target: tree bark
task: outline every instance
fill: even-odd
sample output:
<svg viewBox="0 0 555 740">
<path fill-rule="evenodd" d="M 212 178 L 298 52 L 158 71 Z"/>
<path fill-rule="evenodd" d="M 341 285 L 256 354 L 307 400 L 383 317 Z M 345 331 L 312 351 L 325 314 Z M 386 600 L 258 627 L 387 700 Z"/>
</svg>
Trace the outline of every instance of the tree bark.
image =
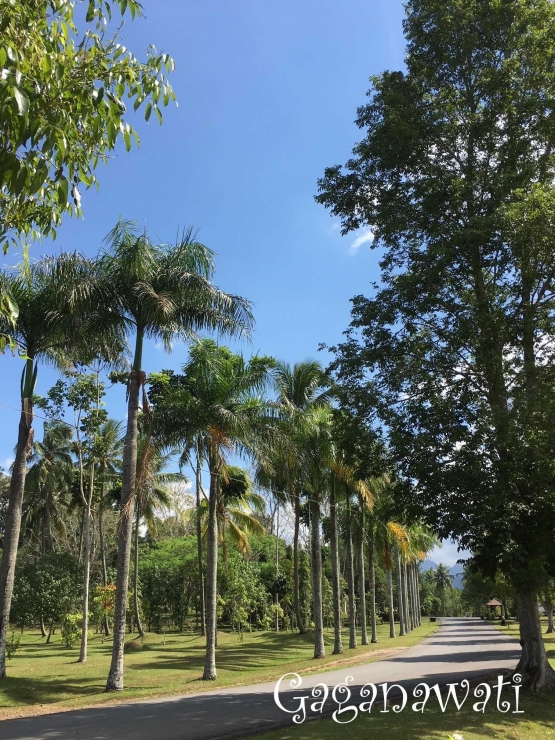
<svg viewBox="0 0 555 740">
<path fill-rule="evenodd" d="M 351 511 L 349 499 L 349 494 L 347 491 L 347 509 L 346 532 L 346 565 L 348 592 L 349 618 L 349 649 L 357 649 L 356 618 L 355 582 L 354 573 L 353 555 L 352 532 L 352 524 Z"/>
<path fill-rule="evenodd" d="M 365 561 L 364 554 L 364 527 L 362 522 L 359 540 L 358 539 L 359 587 L 359 618 L 361 629 L 361 645 L 368 645 L 367 623 L 366 614 L 366 602 L 365 569 L 364 565 Z M 361 501 L 361 507 L 363 504 Z"/>
<path fill-rule="evenodd" d="M 27 457 L 32 439 L 32 430 L 33 410 L 32 399 L 29 393 L 22 401 L 22 409 L 20 418 L 15 458 L 10 484 L 8 504 L 4 530 L 2 558 L 0 562 L 0 678 L 6 677 L 6 645 L 17 554 L 21 524 L 23 499 L 27 466 Z M 33 361 L 28 359 L 26 369 L 26 378 L 32 372 Z"/>
<path fill-rule="evenodd" d="M 133 579 L 134 597 L 134 613 L 136 629 L 140 638 L 144 637 L 144 632 L 140 616 L 138 589 L 139 542 L 139 530 L 140 514 L 138 506 L 136 506 L 135 528 L 134 547 L 134 575 Z"/>
<path fill-rule="evenodd" d="M 405 599 L 405 580 L 403 576 L 403 568 L 401 562 L 399 547 L 397 542 L 395 542 L 394 547 L 395 559 L 397 575 L 397 586 L 399 610 L 399 635 L 402 636 L 406 635 L 408 631 L 407 607 L 407 603 Z"/>
<path fill-rule="evenodd" d="M 520 587 L 517 591 L 517 605 L 520 629 L 520 643 L 522 647 L 522 655 L 514 673 L 522 675 L 523 684 L 535 691 L 555 689 L 555 671 L 550 666 L 544 646 L 537 604 L 537 597 L 534 591 Z"/>
<path fill-rule="evenodd" d="M 393 587 L 392 580 L 392 573 L 391 569 L 386 569 L 386 580 L 388 595 L 389 622 L 390 630 L 390 638 L 395 638 L 396 636 L 395 632 L 394 611 Z"/>
<path fill-rule="evenodd" d="M 339 654 L 343 653 L 341 629 L 340 578 L 339 551 L 338 546 L 337 500 L 336 499 L 335 478 L 336 477 L 332 476 L 330 491 L 330 513 L 331 535 L 331 553 L 333 605 L 334 631 L 334 645 L 333 654 Z"/>
<path fill-rule="evenodd" d="M 105 489 L 105 483 L 103 479 L 102 485 L 101 502 L 100 500 L 98 519 L 101 562 L 103 586 L 107 588 L 108 582 L 105 550 L 105 546 L 103 524 L 103 512 Z M 103 629 L 106 637 L 110 635 L 110 628 L 107 614 L 103 619 Z"/>
<path fill-rule="evenodd" d="M 84 542 L 85 546 L 84 561 L 83 592 L 82 613 L 83 613 L 81 643 L 80 648 L 80 655 L 78 661 L 82 663 L 87 661 L 88 635 L 89 592 L 90 576 L 91 544 L 91 512 L 94 489 L 94 464 L 91 463 L 89 477 L 89 489 L 84 509 L 85 514 L 84 519 Z"/>
<path fill-rule="evenodd" d="M 204 578 L 202 540 L 202 534 L 200 516 L 200 506 L 201 502 L 200 498 L 201 482 L 201 459 L 198 441 L 197 439 L 196 452 L 196 468 L 195 472 L 196 494 L 196 505 L 197 509 L 196 526 L 197 550 L 197 556 L 199 580 L 199 600 L 201 637 L 206 635 L 205 589 Z"/>
<path fill-rule="evenodd" d="M 411 631 L 416 628 L 417 624 L 416 615 L 415 597 L 414 586 L 414 575 L 413 564 L 409 564 L 406 571 L 407 579 L 407 596 L 409 627 Z"/>
<path fill-rule="evenodd" d="M 218 529 L 217 510 L 219 468 L 214 460 L 215 453 L 213 453 L 211 463 L 207 542 L 207 568 L 206 591 L 206 650 L 203 680 L 215 680 L 217 677 L 215 652 L 216 648 L 217 610 Z"/>
<path fill-rule="evenodd" d="M 121 691 L 124 687 L 123 677 L 124 671 L 124 651 L 128 586 L 135 497 L 135 487 L 137 460 L 137 428 L 139 397 L 139 368 L 135 369 L 136 362 L 130 375 L 129 380 L 128 416 L 123 458 L 122 495 L 120 510 L 118 541 L 118 555 L 114 615 L 112 659 L 106 687 L 106 691 Z"/>
<path fill-rule="evenodd" d="M 378 643 L 377 630 L 375 594 L 375 575 L 374 552 L 374 545 L 372 535 L 369 535 L 368 550 L 369 578 L 370 613 L 371 625 L 371 643 Z"/>
<path fill-rule="evenodd" d="M 297 488 L 294 493 L 294 533 L 293 548 L 294 566 L 293 570 L 294 586 L 294 603 L 298 629 L 300 634 L 306 633 L 307 629 L 303 621 L 301 612 L 300 603 L 299 565 L 299 539 L 300 517 L 300 494 Z"/>
<path fill-rule="evenodd" d="M 310 501 L 311 550 L 311 555 L 313 595 L 314 629 L 314 659 L 325 657 L 325 649 L 323 635 L 322 589 L 322 566 L 320 536 L 320 507 L 319 494 L 312 491 Z"/>
</svg>

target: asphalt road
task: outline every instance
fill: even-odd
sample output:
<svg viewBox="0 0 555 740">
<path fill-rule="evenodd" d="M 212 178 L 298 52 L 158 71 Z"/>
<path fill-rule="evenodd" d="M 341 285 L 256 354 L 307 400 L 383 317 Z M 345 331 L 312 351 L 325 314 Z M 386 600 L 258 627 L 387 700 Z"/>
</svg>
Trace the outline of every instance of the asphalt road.
<svg viewBox="0 0 555 740">
<path fill-rule="evenodd" d="M 0 722 L 0 740 L 212 740 L 229 737 L 241 738 L 253 732 L 291 724 L 293 715 L 278 708 L 274 700 L 275 682 L 250 686 L 87 709 Z M 332 697 L 332 688 L 350 676 L 351 704 L 361 702 L 360 691 L 364 684 L 400 684 L 409 692 L 420 682 L 443 685 L 502 671 L 515 666 L 521 650 L 517 641 L 502 634 L 479 619 L 450 619 L 443 619 L 439 630 L 420 644 L 386 660 L 303 677 L 301 687 L 291 691 L 288 682 L 283 682 L 280 694 L 281 703 L 292 712 L 301 706 L 300 696 L 307 696 L 318 683 L 324 683 L 331 689 L 323 713 L 330 713 L 339 707 Z M 307 716 L 311 716 L 310 705 L 319 699 L 313 698 L 306 702 Z M 376 705 L 383 700 L 383 689 L 379 688 Z M 338 702 L 344 700 L 344 696 L 336 694 Z"/>
</svg>

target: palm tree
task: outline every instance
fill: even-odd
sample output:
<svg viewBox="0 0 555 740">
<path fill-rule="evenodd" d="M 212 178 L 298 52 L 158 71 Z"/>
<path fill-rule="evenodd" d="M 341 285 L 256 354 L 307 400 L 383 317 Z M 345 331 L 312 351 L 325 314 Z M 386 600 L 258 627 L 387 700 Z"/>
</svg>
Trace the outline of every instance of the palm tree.
<svg viewBox="0 0 555 740">
<path fill-rule="evenodd" d="M 11 477 L 8 507 L 5 523 L 2 557 L 0 564 L 0 678 L 6 676 L 5 650 L 21 521 L 28 457 L 31 451 L 33 439 L 33 395 L 37 378 L 38 362 L 50 362 L 60 367 L 67 366 L 70 358 L 88 351 L 89 342 L 99 347 L 103 338 L 96 333 L 101 322 L 93 320 L 93 310 L 86 315 L 77 310 L 88 295 L 90 286 L 91 263 L 77 254 L 63 254 L 54 258 L 46 258 L 30 265 L 25 263 L 13 271 L 6 271 L 0 275 L 0 294 L 9 295 L 17 306 L 18 316 L 14 327 L 6 318 L 4 313 L 0 314 L 0 333 L 10 334 L 24 362 L 21 384 L 21 410 L 17 443 Z"/>
<path fill-rule="evenodd" d="M 277 467 L 282 469 L 286 476 L 286 487 L 294 509 L 293 563 L 294 597 L 294 605 L 298 629 L 301 634 L 307 631 L 303 623 L 300 606 L 299 587 L 299 546 L 301 481 L 303 464 L 302 455 L 302 447 L 299 443 L 300 426 L 304 424 L 303 418 L 313 408 L 329 405 L 331 394 L 330 381 L 326 377 L 322 367 L 317 361 L 305 360 L 292 366 L 280 361 L 275 368 L 275 382 L 283 417 L 286 421 L 290 445 L 283 447 L 282 460 Z"/>
<path fill-rule="evenodd" d="M 134 566 L 133 587 L 135 626 L 140 637 L 145 636 L 140 617 L 138 588 L 139 550 L 139 534 L 141 518 L 145 519 L 147 524 L 151 530 L 155 527 L 155 514 L 157 509 L 170 507 L 173 497 L 173 493 L 170 487 L 172 483 L 177 483 L 187 480 L 181 472 L 163 472 L 176 454 L 176 450 L 163 451 L 162 447 L 144 430 L 139 433 L 137 449 L 138 449 L 135 504 L 134 555 Z"/>
<path fill-rule="evenodd" d="M 214 272 L 213 253 L 198 241 L 192 231 L 185 231 L 176 245 L 154 245 L 147 233 L 134 222 L 120 220 L 106 238 L 106 248 L 99 261 L 102 295 L 111 305 L 114 322 L 134 337 L 134 355 L 127 386 L 128 412 L 123 461 L 115 606 L 113 653 L 106 690 L 123 690 L 123 650 L 125 638 L 126 611 L 137 465 L 137 426 L 140 392 L 143 388 L 143 408 L 148 415 L 149 409 L 144 389 L 146 377 L 142 367 L 143 346 L 145 338 L 160 340 L 168 351 L 174 338 L 191 339 L 199 330 L 213 330 L 233 335 L 246 335 L 252 325 L 250 306 L 246 300 L 220 291 L 210 283 Z"/>
<path fill-rule="evenodd" d="M 256 516 L 262 516 L 265 511 L 265 499 L 254 491 L 251 480 L 246 471 L 239 467 L 230 465 L 222 466 L 218 488 L 218 498 L 216 510 L 218 525 L 218 536 L 222 549 L 224 563 L 227 562 L 228 547 L 227 543 L 228 537 L 241 552 L 249 553 L 249 536 L 253 534 L 263 534 L 264 528 Z M 208 528 L 208 518 L 209 502 L 205 500 L 200 503 L 200 518 L 204 524 L 203 529 L 205 536 Z"/>
<path fill-rule="evenodd" d="M 254 357 L 249 361 L 208 339 L 197 341 L 191 348 L 189 360 L 183 367 L 184 375 L 171 377 L 165 389 L 163 383 L 157 394 L 156 411 L 166 432 L 167 440 L 174 444 L 190 445 L 192 439 L 198 438 L 202 457 L 207 460 L 210 474 L 206 535 L 207 543 L 206 614 L 206 656 L 203 680 L 213 680 L 217 677 L 215 655 L 217 603 L 218 508 L 221 499 L 220 488 L 227 464 L 227 456 L 233 452 L 252 455 L 261 447 L 260 442 L 266 439 L 271 428 L 269 424 L 271 405 L 259 394 L 268 386 L 275 360 L 265 357 Z M 226 519 L 226 526 L 230 525 L 230 519 Z"/>
<path fill-rule="evenodd" d="M 54 552 L 54 538 L 53 533 L 55 529 L 63 534 L 63 512 L 68 503 L 66 499 L 71 487 L 74 469 L 74 463 L 71 448 L 73 430 L 70 425 L 57 421 L 45 422 L 42 442 L 35 442 L 33 451 L 29 458 L 30 465 L 26 478 L 26 490 L 30 500 L 27 510 L 26 519 L 30 525 L 39 524 L 41 533 L 41 549 L 43 554 Z"/>
<path fill-rule="evenodd" d="M 442 616 L 446 616 L 445 611 L 446 611 L 445 604 L 445 591 L 453 588 L 453 577 L 449 572 L 449 568 L 444 564 L 439 564 L 433 575 L 433 582 L 436 589 L 439 593 L 442 605 Z"/>
<path fill-rule="evenodd" d="M 98 516 L 99 539 L 102 573 L 103 586 L 108 587 L 108 581 L 106 561 L 106 547 L 104 533 L 104 512 L 113 507 L 114 503 L 114 495 L 110 498 L 108 494 L 118 486 L 121 476 L 123 446 L 122 423 L 108 418 L 100 427 L 96 439 L 96 457 L 98 469 L 97 479 L 100 483 L 100 495 L 97 507 Z M 103 625 L 106 636 L 110 635 L 110 627 L 107 616 L 105 616 Z"/>
</svg>

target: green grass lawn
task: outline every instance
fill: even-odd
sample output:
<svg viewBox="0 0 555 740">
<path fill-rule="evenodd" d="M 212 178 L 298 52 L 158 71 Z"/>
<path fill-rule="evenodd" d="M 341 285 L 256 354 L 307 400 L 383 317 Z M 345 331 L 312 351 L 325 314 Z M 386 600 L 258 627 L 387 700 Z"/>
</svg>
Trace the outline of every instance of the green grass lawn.
<svg viewBox="0 0 555 740">
<path fill-rule="evenodd" d="M 111 642 L 93 634 L 89 635 L 89 658 L 86 664 L 78 664 L 78 645 L 70 651 L 63 646 L 57 633 L 48 646 L 37 632 L 24 632 L 21 650 L 7 664 L 7 678 L 3 680 L 0 695 L 0 718 L 44 712 L 134 698 L 196 692 L 234 685 L 243 685 L 276 680 L 284 673 L 292 671 L 305 673 L 342 667 L 383 658 L 386 651 L 410 647 L 434 632 L 438 626 L 425 619 L 422 626 L 409 635 L 391 640 L 388 635 L 389 628 L 387 624 L 378 628 L 378 644 L 345 651 L 341 656 L 329 656 L 316 662 L 313 658 L 312 632 L 302 636 L 297 634 L 265 632 L 245 633 L 242 642 L 235 633 L 219 632 L 217 656 L 218 680 L 204 683 L 201 679 L 204 657 L 204 639 L 192 634 L 146 635 L 143 649 L 125 655 L 125 690 L 116 696 L 104 692 L 111 654 Z M 327 652 L 331 653 L 333 642 L 332 630 L 327 630 L 325 636 Z"/>
<path fill-rule="evenodd" d="M 458 733 L 466 740 L 484 740 L 492 738 L 507 740 L 539 740 L 543 738 L 555 738 L 555 695 L 534 695 L 528 691 L 521 694 L 520 707 L 525 713 L 520 715 L 502 714 L 491 708 L 495 701 L 493 697 L 484 714 L 474 712 L 467 702 L 459 713 L 449 710 L 444 713 L 430 705 L 423 714 L 414 712 L 409 708 L 396 715 L 392 713 L 360 716 L 350 724 L 342 726 L 328 719 L 306 723 L 298 727 L 264 734 L 250 740 L 339 740 L 346 737 L 350 740 L 364 740 L 375 737 L 384 740 L 446 740 L 454 733 Z"/>
<path fill-rule="evenodd" d="M 555 738 L 555 694 L 540 695 L 522 691 L 520 709 L 524 711 L 522 715 L 502 714 L 495 710 L 495 692 L 484 714 L 474 712 L 469 700 L 460 712 L 449 709 L 443 714 L 431 699 L 424 714 L 415 713 L 409 708 L 396 715 L 391 712 L 382 715 L 376 709 L 372 715 L 361 716 L 346 726 L 342 726 L 328 719 L 306 723 L 301 726 L 265 734 L 251 740 L 341 740 L 348 731 L 349 740 L 362 740 L 374 736 L 389 740 L 446 740 L 454 733 L 458 733 L 466 740 L 484 740 L 492 738 L 507 740 L 538 740 L 542 738 Z M 555 668 L 555 634 L 543 635 L 550 661 Z M 504 627 L 494 621 L 494 626 L 504 633 L 519 638 L 519 625 L 513 622 Z M 542 629 L 545 634 L 546 621 L 542 619 Z"/>
</svg>

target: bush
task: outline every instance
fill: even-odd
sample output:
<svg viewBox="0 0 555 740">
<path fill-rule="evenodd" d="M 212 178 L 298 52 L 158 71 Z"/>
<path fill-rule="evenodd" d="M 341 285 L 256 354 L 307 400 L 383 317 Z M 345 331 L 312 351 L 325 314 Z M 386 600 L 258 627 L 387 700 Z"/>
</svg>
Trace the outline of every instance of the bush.
<svg viewBox="0 0 555 740">
<path fill-rule="evenodd" d="M 61 632 L 62 640 L 66 648 L 71 649 L 81 634 L 82 629 L 83 613 L 74 613 L 72 614 L 66 614 L 62 621 L 62 628 Z"/>
<path fill-rule="evenodd" d="M 129 641 L 124 644 L 124 653 L 133 652 L 139 651 L 143 649 L 143 641 L 138 639 L 134 639 Z"/>
<path fill-rule="evenodd" d="M 18 634 L 16 635 L 15 631 L 12 631 L 11 636 L 6 643 L 6 655 L 8 659 L 12 659 L 12 658 L 21 647 L 21 636 Z"/>
</svg>

